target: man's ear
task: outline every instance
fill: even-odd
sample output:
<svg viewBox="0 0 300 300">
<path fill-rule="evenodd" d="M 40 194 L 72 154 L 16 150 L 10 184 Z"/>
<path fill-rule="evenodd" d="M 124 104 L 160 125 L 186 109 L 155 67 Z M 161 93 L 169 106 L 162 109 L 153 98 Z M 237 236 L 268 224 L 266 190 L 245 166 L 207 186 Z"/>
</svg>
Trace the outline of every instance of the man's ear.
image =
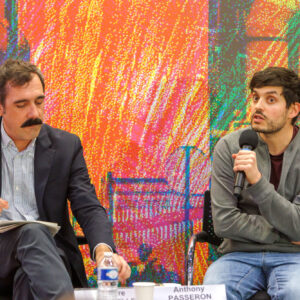
<svg viewBox="0 0 300 300">
<path fill-rule="evenodd" d="M 300 103 L 298 102 L 296 102 L 292 104 L 290 108 L 289 115 L 289 116 L 292 120 L 293 118 L 298 116 L 300 111 Z"/>
<path fill-rule="evenodd" d="M 4 116 L 3 115 L 5 112 L 4 108 L 2 104 L 0 104 L 0 116 Z"/>
</svg>

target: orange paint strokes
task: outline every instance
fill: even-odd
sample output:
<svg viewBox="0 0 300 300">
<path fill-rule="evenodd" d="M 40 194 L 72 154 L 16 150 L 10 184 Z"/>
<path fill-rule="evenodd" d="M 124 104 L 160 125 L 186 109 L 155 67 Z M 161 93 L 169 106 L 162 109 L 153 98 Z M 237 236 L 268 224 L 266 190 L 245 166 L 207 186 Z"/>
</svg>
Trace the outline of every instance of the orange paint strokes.
<svg viewBox="0 0 300 300">
<path fill-rule="evenodd" d="M 104 183 L 100 180 L 110 171 L 117 177 L 166 177 L 166 164 L 169 157 L 179 146 L 194 145 L 208 153 L 209 126 L 208 69 L 208 1 L 198 1 L 178 0 L 172 1 L 150 0 L 141 1 L 83 0 L 43 0 L 39 2 L 19 0 L 19 26 L 29 42 L 32 61 L 36 62 L 45 74 L 46 84 L 46 119 L 49 124 L 78 134 L 81 138 L 89 171 L 100 200 L 108 207 L 108 201 Z M 183 269 L 177 266 L 182 264 L 184 237 L 183 229 L 173 232 L 174 237 L 170 238 L 170 225 L 158 226 L 158 231 L 153 232 L 153 224 L 147 223 L 145 239 L 156 244 L 155 254 L 159 262 L 171 267 L 183 276 Z M 123 226 L 119 231 L 116 223 L 115 235 L 121 246 L 121 251 L 130 254 L 132 250 L 121 242 L 132 232 L 132 228 Z M 175 242 L 178 248 L 173 257 L 163 257 L 159 249 L 172 249 Z M 141 241 L 141 231 L 138 238 L 132 246 L 133 250 Z M 166 237 L 162 242 L 157 241 L 159 235 Z M 139 215 L 141 211 L 132 209 L 133 214 Z M 114 212 L 116 218 L 124 211 L 119 211 L 119 215 Z M 127 223 L 137 227 L 136 222 Z"/>
<path fill-rule="evenodd" d="M 60 2 L 56 1 L 48 8 L 43 21 L 31 20 L 45 25 L 46 34 L 41 41 L 43 48 L 39 53 L 38 45 L 32 49 L 32 57 L 37 59 L 42 69 L 46 71 L 46 78 L 48 86 L 47 120 L 53 125 L 79 134 L 82 139 L 89 168 L 96 183 L 109 171 L 116 169 L 125 175 L 140 176 L 156 176 L 163 173 L 164 161 L 173 150 L 184 144 L 204 145 L 202 132 L 208 132 L 207 104 L 208 97 L 207 88 L 207 4 L 187 1 L 179 1 L 166 4 L 159 1 L 140 2 L 136 7 L 134 3 L 105 1 L 96 8 L 93 1 L 84 1 L 79 5 L 77 1 L 66 3 L 58 10 Z M 196 77 L 200 73 L 203 78 L 199 88 Z M 100 64 L 95 63 L 101 52 Z M 72 22 L 73 30 L 67 30 Z M 148 119 L 150 124 L 143 127 Z M 164 88 L 160 85 L 165 79 Z M 178 130 L 175 136 L 171 131 Z M 183 111 L 178 115 L 178 108 Z M 94 85 L 91 91 L 91 81 Z"/>
<path fill-rule="evenodd" d="M 6 53 L 8 45 L 8 38 L 9 22 L 5 15 L 5 2 L 6 1 L 2 0 L 0 2 L 0 50 L 2 53 L 0 54 L 2 54 Z"/>
<path fill-rule="evenodd" d="M 250 36 L 273 37 L 285 37 L 286 31 L 286 26 L 288 21 L 293 15 L 297 11 L 291 9 L 286 6 L 266 1 L 254 1 L 251 7 L 251 10 L 246 24 L 247 28 L 247 35 Z"/>
<path fill-rule="evenodd" d="M 248 59 L 246 67 L 247 77 L 247 87 L 249 84 L 250 80 L 255 72 L 259 71 L 269 66 L 275 66 L 288 67 L 288 51 L 286 42 L 273 41 L 258 41 L 254 42 L 250 42 L 247 47 L 247 53 Z M 251 114 L 250 109 L 247 109 L 247 120 L 250 124 Z M 247 103 L 250 104 L 250 91 L 248 91 L 248 98 Z"/>
<path fill-rule="evenodd" d="M 1 23 L 6 22 L 4 21 L 5 17 L 5 10 L 4 12 L 5 6 L 5 1 L 3 0 L 1 1 L 0 2 L 0 17 Z"/>
<path fill-rule="evenodd" d="M 247 54 L 249 58 L 247 64 L 247 71 L 249 75 L 249 78 L 251 78 L 254 72 L 264 69 L 267 66 L 277 66 L 288 67 L 288 51 L 287 46 L 288 46 L 287 42 L 271 41 L 258 41 L 256 42 L 252 42 L 248 44 L 247 50 Z"/>
</svg>

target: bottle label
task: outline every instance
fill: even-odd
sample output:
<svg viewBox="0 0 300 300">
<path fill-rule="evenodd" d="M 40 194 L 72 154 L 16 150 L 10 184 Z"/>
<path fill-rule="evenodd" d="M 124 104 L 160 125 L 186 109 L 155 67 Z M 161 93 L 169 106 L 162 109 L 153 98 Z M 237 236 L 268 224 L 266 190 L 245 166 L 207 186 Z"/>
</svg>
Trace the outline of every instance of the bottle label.
<svg viewBox="0 0 300 300">
<path fill-rule="evenodd" d="M 118 269 L 116 268 L 101 268 L 99 269 L 100 275 L 100 277 L 99 275 L 101 281 L 113 281 L 118 280 Z"/>
</svg>

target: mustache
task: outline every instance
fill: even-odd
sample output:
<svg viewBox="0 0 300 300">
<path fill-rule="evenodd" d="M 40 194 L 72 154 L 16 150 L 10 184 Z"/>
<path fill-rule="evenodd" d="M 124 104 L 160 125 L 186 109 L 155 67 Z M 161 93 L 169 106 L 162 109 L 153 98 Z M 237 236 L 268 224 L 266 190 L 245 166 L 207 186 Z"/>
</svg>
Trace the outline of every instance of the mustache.
<svg viewBox="0 0 300 300">
<path fill-rule="evenodd" d="M 27 127 L 35 125 L 39 125 L 43 124 L 43 122 L 40 118 L 36 118 L 34 119 L 29 119 L 24 122 L 21 126 L 21 128 Z"/>
<path fill-rule="evenodd" d="M 253 119 L 254 117 L 254 115 L 260 115 L 265 118 L 267 117 L 262 113 L 263 112 L 257 111 L 253 113 L 251 118 Z"/>
</svg>

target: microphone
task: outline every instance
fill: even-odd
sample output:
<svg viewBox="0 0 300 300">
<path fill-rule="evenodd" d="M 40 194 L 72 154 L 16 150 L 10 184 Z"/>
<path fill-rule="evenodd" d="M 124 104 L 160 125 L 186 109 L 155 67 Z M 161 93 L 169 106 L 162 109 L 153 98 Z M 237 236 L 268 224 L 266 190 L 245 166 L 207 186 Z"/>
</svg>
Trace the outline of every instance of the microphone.
<svg viewBox="0 0 300 300">
<path fill-rule="evenodd" d="M 243 131 L 240 136 L 239 141 L 240 148 L 243 150 L 250 150 L 250 151 L 255 149 L 258 143 L 258 136 L 256 132 L 252 129 L 248 129 L 244 131 Z M 242 171 L 238 171 L 235 177 L 234 190 L 234 195 L 239 199 L 242 190 L 244 186 L 245 177 L 245 173 Z"/>
</svg>

